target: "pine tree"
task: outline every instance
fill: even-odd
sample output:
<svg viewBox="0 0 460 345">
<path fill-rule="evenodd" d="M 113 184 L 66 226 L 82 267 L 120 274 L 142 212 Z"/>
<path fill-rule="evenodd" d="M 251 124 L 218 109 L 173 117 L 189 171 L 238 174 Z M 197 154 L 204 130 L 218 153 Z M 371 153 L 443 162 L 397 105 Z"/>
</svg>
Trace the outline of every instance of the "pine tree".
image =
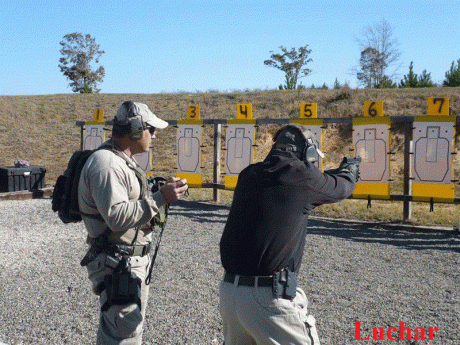
<svg viewBox="0 0 460 345">
<path fill-rule="evenodd" d="M 443 86 L 452 87 L 460 86 L 460 59 L 457 60 L 457 64 L 456 67 L 454 62 L 453 61 L 450 70 L 446 72 L 445 77 L 446 75 L 446 78 L 443 83 Z"/>
</svg>

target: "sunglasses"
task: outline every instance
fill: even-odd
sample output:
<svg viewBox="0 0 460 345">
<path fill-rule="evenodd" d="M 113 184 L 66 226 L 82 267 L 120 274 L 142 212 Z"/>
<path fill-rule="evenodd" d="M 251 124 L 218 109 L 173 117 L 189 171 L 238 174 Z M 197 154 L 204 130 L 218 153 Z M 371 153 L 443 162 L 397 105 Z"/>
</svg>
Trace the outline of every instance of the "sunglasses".
<svg viewBox="0 0 460 345">
<path fill-rule="evenodd" d="M 152 135 L 155 133 L 156 129 L 157 128 L 148 125 L 144 125 L 144 130 L 148 130 L 151 136 Z"/>
</svg>

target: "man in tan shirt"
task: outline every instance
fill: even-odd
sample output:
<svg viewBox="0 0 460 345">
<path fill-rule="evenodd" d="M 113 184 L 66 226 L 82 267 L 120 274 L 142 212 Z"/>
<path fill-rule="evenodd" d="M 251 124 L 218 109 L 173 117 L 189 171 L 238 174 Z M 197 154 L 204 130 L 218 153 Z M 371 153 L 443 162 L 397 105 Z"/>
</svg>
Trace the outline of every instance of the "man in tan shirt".
<svg viewBox="0 0 460 345">
<path fill-rule="evenodd" d="M 91 257 L 85 263 L 94 292 L 100 296 L 101 314 L 97 340 L 97 344 L 141 344 L 149 286 L 146 280 L 151 262 L 150 253 L 153 226 L 150 221 L 159 211 L 160 207 L 178 200 L 186 191 L 188 187 L 185 180 L 173 178 L 157 192 L 153 193 L 148 188 L 147 177 L 132 156 L 138 153 L 147 152 L 155 138 L 155 130 L 165 128 L 168 124 L 154 115 L 145 104 L 128 101 L 122 104 L 115 115 L 112 135 L 112 139 L 104 143 L 89 158 L 82 171 L 78 187 L 79 195 L 79 205 L 88 234 L 88 242 L 91 246 L 86 258 Z M 128 285 L 127 291 L 122 290 Z"/>
</svg>

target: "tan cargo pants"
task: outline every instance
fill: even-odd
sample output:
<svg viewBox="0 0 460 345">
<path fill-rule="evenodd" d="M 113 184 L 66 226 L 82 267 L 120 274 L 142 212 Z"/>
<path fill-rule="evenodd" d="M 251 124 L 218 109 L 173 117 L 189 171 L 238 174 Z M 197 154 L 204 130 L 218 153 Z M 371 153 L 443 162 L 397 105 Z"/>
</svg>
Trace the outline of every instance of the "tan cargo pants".
<svg viewBox="0 0 460 345">
<path fill-rule="evenodd" d="M 225 345 L 286 345 L 290 344 L 307 345 L 321 345 L 316 331 L 315 318 L 307 313 L 307 297 L 302 289 L 297 288 L 296 296 L 292 301 L 280 298 L 273 298 L 272 287 L 238 286 L 238 278 L 233 283 L 222 281 L 220 285 L 220 311 L 223 322 L 223 329 Z"/>
<path fill-rule="evenodd" d="M 145 315 L 148 296 L 149 286 L 145 284 L 145 279 L 147 275 L 150 262 L 150 254 L 143 257 L 137 256 L 131 257 L 131 269 L 142 282 L 141 289 L 141 310 L 136 303 L 125 305 L 113 305 L 106 312 L 101 312 L 98 332 L 97 337 L 97 344 L 110 345 L 120 344 L 121 345 L 140 345 L 142 342 L 143 324 L 145 319 Z M 104 276 L 111 273 L 112 269 L 105 266 L 105 262 L 106 254 L 100 254 L 96 259 L 87 265 L 88 275 L 94 291 L 100 282 L 104 280 Z M 105 290 L 100 296 L 100 305 L 102 306 L 107 299 Z"/>
</svg>

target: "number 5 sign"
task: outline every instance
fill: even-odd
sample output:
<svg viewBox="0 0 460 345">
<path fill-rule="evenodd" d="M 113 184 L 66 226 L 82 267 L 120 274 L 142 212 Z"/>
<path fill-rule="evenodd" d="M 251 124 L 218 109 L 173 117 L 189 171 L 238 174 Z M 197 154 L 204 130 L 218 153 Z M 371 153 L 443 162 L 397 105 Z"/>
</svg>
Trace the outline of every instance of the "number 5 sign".
<svg viewBox="0 0 460 345">
<path fill-rule="evenodd" d="M 300 106 L 300 118 L 317 118 L 317 103 L 301 103 Z"/>
</svg>

